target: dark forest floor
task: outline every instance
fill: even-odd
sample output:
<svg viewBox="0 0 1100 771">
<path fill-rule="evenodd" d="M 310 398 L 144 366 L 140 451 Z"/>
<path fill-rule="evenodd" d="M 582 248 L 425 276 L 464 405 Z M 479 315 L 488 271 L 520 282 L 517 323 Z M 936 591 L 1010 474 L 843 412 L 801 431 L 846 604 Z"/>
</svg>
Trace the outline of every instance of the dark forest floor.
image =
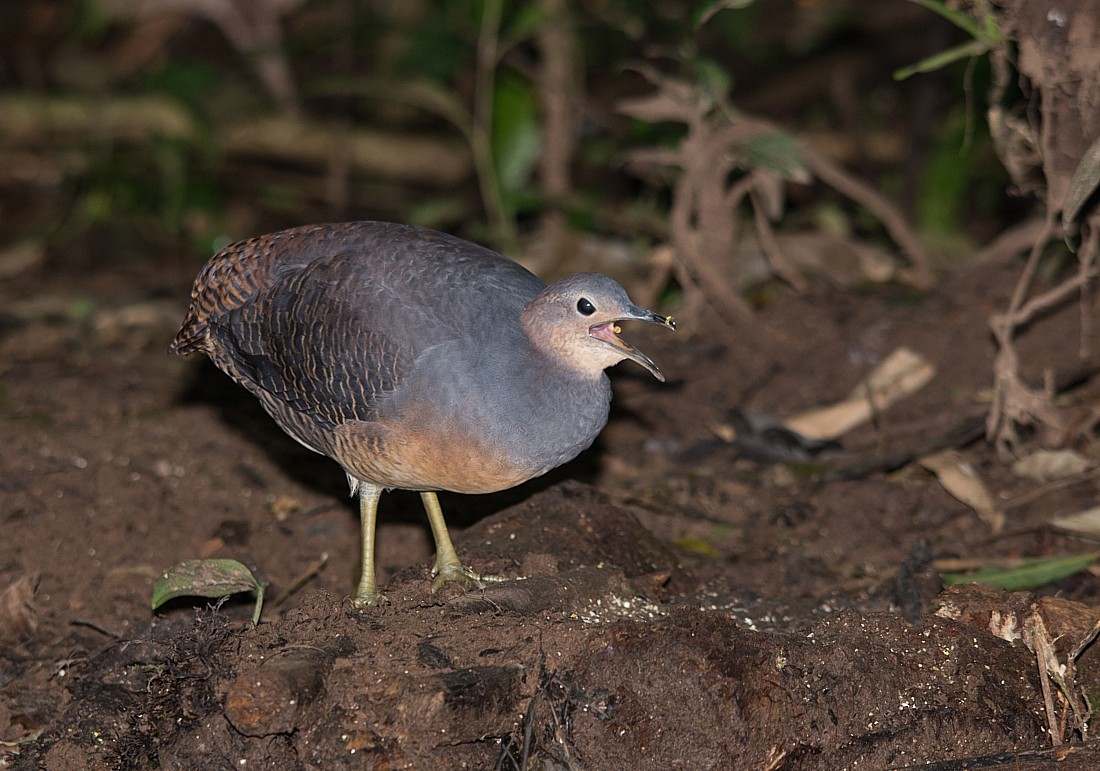
<svg viewBox="0 0 1100 771">
<path fill-rule="evenodd" d="M 1014 262 L 964 266 L 922 296 L 893 286 L 783 293 L 759 315 L 770 330 L 731 330 L 705 315 L 683 319 L 678 334 L 629 327 L 625 333 L 670 376 L 663 386 L 635 367 L 616 368 L 613 421 L 593 449 L 553 475 L 500 495 L 442 500 L 466 564 L 516 579 L 477 592 L 429 594 L 430 538 L 416 495 L 385 495 L 378 545 L 389 605 L 357 612 L 349 602 L 358 570 L 358 517 L 338 467 L 286 439 L 248 395 L 206 362 L 166 356 L 196 265 L 150 273 L 115 262 L 80 275 L 35 269 L 0 288 L 0 590 L 14 585 L 0 611 L 0 765 L 21 768 L 746 768 L 797 769 L 884 768 L 1002 754 L 1013 768 L 1043 768 L 1051 759 L 1026 753 L 1050 747 L 1040 670 L 1025 643 L 990 633 L 990 620 L 1039 611 L 1062 653 L 1094 623 L 1100 582 L 1086 571 L 1032 596 L 960 588 L 941 595 L 930 559 L 1042 555 L 1089 550 L 1046 526 L 1051 517 L 1094 506 L 1100 481 L 1086 475 L 1073 484 L 1045 485 L 1016 477 L 980 436 L 993 352 L 986 318 L 1005 304 L 1021 265 Z M 938 368 L 930 384 L 842 438 L 843 451 L 808 462 L 768 463 L 757 444 L 726 441 L 735 410 L 784 417 L 845 397 L 872 368 L 900 345 L 918 352 Z M 262 624 L 250 630 L 247 596 L 209 610 L 201 599 L 148 610 L 153 578 L 180 559 L 232 556 L 270 581 Z M 917 464 L 822 478 L 823 468 L 848 468 L 910 448 L 939 449 L 958 426 L 971 427 L 954 446 L 985 481 L 1007 520 L 999 534 Z M 1020 342 L 1029 378 L 1078 366 L 1079 308 L 1072 305 L 1038 323 Z M 1087 744 L 1067 750 L 1061 768 L 1097 767 Z M 1100 683 L 1095 650 L 1079 659 L 1078 683 Z M 1086 412 L 1100 385 L 1087 380 L 1066 398 Z M 1076 447 L 1095 464 L 1096 447 Z"/>
</svg>

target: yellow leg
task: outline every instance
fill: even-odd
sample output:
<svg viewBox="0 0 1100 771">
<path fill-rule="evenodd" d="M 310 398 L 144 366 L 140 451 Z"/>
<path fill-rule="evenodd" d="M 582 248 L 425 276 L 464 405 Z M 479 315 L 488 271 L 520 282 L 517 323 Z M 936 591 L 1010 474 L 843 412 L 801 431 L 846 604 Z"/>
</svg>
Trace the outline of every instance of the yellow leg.
<svg viewBox="0 0 1100 771">
<path fill-rule="evenodd" d="M 434 578 L 431 589 L 434 593 L 446 583 L 457 582 L 470 589 L 482 589 L 484 581 L 501 581 L 505 579 L 495 576 L 482 576 L 463 566 L 451 541 L 436 492 L 422 492 L 421 497 L 428 517 L 436 547 L 436 558 L 432 573 Z"/>
<path fill-rule="evenodd" d="M 380 487 L 361 482 L 358 486 L 362 539 L 362 573 L 353 603 L 358 608 L 384 603 L 387 599 L 377 591 L 375 566 L 374 561 L 376 522 L 377 518 L 377 507 L 382 491 Z"/>
</svg>

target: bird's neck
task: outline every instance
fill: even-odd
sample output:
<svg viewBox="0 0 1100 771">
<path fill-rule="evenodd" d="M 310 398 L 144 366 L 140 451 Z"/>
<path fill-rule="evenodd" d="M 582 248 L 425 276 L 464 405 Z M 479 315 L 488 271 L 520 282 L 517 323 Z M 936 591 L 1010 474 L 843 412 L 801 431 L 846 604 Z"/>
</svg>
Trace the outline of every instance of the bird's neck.
<svg viewBox="0 0 1100 771">
<path fill-rule="evenodd" d="M 595 377 L 578 374 L 540 356 L 526 362 L 530 368 L 526 373 L 518 372 L 514 384 L 519 402 L 525 405 L 524 413 L 516 416 L 522 428 L 522 442 L 514 449 L 548 470 L 570 460 L 590 446 L 607 422 L 611 397 L 610 381 L 604 372 L 598 372 Z"/>
<path fill-rule="evenodd" d="M 595 382 L 603 378 L 603 368 L 616 363 L 617 359 L 600 361 L 595 351 L 601 351 L 599 347 L 585 346 L 578 341 L 576 329 L 571 325 L 563 323 L 563 319 L 554 312 L 557 308 L 541 306 L 529 306 L 520 316 L 520 323 L 525 339 L 525 344 L 529 346 L 536 360 L 535 364 L 550 374 L 566 374 L 566 370 L 574 377 Z"/>
</svg>

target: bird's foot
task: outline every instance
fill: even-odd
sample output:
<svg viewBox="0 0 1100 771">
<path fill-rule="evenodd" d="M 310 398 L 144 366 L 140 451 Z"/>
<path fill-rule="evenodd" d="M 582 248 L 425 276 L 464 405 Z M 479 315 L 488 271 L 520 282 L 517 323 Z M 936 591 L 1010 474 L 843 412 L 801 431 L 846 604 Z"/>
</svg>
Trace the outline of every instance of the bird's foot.
<svg viewBox="0 0 1100 771">
<path fill-rule="evenodd" d="M 356 609 L 364 609 L 368 607 L 379 606 L 389 602 L 386 596 L 376 591 L 365 593 L 359 593 L 353 598 L 352 603 Z"/>
<path fill-rule="evenodd" d="M 467 590 L 477 590 L 486 588 L 483 584 L 506 581 L 505 577 L 493 575 L 481 575 L 458 563 L 442 563 L 438 560 L 431 573 L 434 578 L 430 590 L 434 594 L 447 584 L 452 583 L 458 584 Z"/>
</svg>

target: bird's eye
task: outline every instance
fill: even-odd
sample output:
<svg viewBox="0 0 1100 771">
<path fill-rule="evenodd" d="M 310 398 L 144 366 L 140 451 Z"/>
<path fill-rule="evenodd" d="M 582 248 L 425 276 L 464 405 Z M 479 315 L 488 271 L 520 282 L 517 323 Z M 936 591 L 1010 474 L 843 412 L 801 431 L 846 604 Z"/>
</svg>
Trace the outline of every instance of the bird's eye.
<svg viewBox="0 0 1100 771">
<path fill-rule="evenodd" d="M 589 316 L 596 312 L 596 307 L 586 298 L 581 297 L 577 304 L 577 309 L 583 316 Z"/>
</svg>

